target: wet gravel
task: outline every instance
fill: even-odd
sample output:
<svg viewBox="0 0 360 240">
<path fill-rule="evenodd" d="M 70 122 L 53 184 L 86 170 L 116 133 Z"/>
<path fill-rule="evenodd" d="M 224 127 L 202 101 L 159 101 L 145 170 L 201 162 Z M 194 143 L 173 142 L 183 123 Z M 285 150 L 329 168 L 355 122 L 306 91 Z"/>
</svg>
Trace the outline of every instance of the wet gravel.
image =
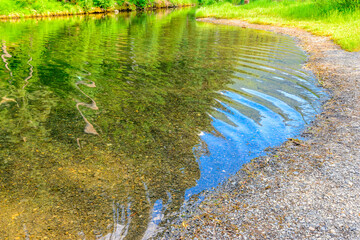
<svg viewBox="0 0 360 240">
<path fill-rule="evenodd" d="M 314 72 L 323 86 L 331 92 L 331 99 L 324 104 L 323 111 L 303 134 L 306 140 L 290 139 L 280 147 L 269 150 L 267 155 L 255 159 L 246 165 L 226 183 L 208 194 L 200 205 L 191 204 L 184 208 L 180 218 L 172 222 L 161 238 L 166 239 L 360 239 L 360 52 L 351 53 L 343 50 L 326 37 L 315 36 L 303 30 L 265 25 L 250 24 L 239 20 L 201 19 L 199 20 L 219 24 L 225 24 L 248 28 L 255 28 L 289 35 L 297 39 L 298 43 L 310 55 L 306 67 Z"/>
</svg>

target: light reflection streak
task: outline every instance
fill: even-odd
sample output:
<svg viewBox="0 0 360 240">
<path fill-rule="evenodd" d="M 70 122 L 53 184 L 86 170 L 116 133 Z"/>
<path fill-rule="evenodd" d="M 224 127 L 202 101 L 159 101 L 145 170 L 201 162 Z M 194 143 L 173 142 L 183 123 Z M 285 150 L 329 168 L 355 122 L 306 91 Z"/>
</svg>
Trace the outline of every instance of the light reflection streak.
<svg viewBox="0 0 360 240">
<path fill-rule="evenodd" d="M 0 101 L 0 105 L 7 102 L 13 102 L 17 103 L 17 101 L 16 100 L 11 98 L 8 98 L 5 96 L 1 98 L 3 99 Z M 19 106 L 18 103 L 17 105 Z"/>
<path fill-rule="evenodd" d="M 98 108 L 95 101 L 89 96 L 80 89 L 78 85 L 80 85 L 81 84 L 91 88 L 95 88 L 96 87 L 95 82 L 91 81 L 90 83 L 87 83 L 81 80 L 76 83 L 76 86 L 81 93 L 91 100 L 91 104 L 86 103 L 82 102 L 78 102 L 76 105 L 76 107 L 84 120 L 86 124 L 85 129 L 84 127 L 84 132 L 90 134 L 98 135 L 98 133 L 92 124 L 89 122 L 80 109 L 79 106 L 83 106 L 89 108 L 93 110 L 98 110 Z"/>
<path fill-rule="evenodd" d="M 23 89 L 27 86 L 29 82 L 28 81 L 32 78 L 33 74 L 33 66 L 29 63 L 33 60 L 32 57 L 30 57 L 29 61 L 26 63 L 30 66 L 29 75 L 24 81 L 25 81 L 24 87 L 23 85 L 22 89 Z"/>
<path fill-rule="evenodd" d="M 121 203 L 120 207 L 118 204 L 113 203 L 113 219 L 114 223 L 112 232 L 102 237 L 98 238 L 100 240 L 123 240 L 127 236 L 131 221 L 131 216 L 130 211 L 131 203 L 129 203 L 127 209 Z M 121 210 L 121 220 L 119 224 L 119 221 L 119 207 Z M 126 217 L 127 214 L 127 219 Z"/>
<path fill-rule="evenodd" d="M 6 43 L 7 42 L 3 41 L 2 48 L 2 50 L 4 54 L 1 55 L 1 57 L 4 63 L 5 63 L 5 67 L 9 72 L 12 79 L 13 75 L 13 74 L 10 68 L 9 67 L 9 63 L 8 63 L 6 58 L 10 58 L 13 56 L 11 55 L 7 52 L 7 48 Z"/>
</svg>

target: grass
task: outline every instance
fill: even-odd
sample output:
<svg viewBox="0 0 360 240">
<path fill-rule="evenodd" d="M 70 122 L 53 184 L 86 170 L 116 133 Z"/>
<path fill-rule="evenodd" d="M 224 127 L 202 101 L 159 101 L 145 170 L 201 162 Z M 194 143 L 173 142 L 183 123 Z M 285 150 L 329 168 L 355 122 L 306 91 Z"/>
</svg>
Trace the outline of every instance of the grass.
<svg viewBox="0 0 360 240">
<path fill-rule="evenodd" d="M 350 51 L 360 51 L 360 8 L 352 7 L 345 7 L 330 3 L 333 1 L 313 0 L 294 1 L 288 0 L 280 1 L 258 0 L 246 5 L 236 6 L 228 2 L 221 2 L 199 8 L 196 13 L 196 17 L 209 17 L 233 19 L 241 19 L 252 23 L 265 24 L 269 24 L 302 28 L 315 34 L 324 36 L 328 36 L 332 39 L 344 49 Z"/>
<path fill-rule="evenodd" d="M 21 1 L 15 0 L 0 0 L 0 15 L 14 17 L 19 17 L 31 15 L 40 15 L 44 16 L 47 15 L 66 14 L 70 14 L 82 12 L 82 8 L 80 6 L 71 4 L 65 4 L 57 1 L 51 0 L 39 0 L 35 1 L 25 0 Z"/>
</svg>

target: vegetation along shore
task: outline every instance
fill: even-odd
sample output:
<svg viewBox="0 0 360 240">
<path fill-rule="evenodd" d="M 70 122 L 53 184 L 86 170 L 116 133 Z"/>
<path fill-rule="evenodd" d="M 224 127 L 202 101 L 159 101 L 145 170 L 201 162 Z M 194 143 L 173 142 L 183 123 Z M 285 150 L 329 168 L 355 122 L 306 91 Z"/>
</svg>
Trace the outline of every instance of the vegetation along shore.
<svg viewBox="0 0 360 240">
<path fill-rule="evenodd" d="M 120 11 L 132 11 L 138 9 L 143 9 L 166 8 L 175 7 L 192 6 L 196 4 L 197 0 L 118 0 L 25 0 L 21 1 L 13 0 L 0 0 L 0 19 L 11 19 L 33 17 L 61 16 L 68 15 L 87 14 Z"/>
</svg>

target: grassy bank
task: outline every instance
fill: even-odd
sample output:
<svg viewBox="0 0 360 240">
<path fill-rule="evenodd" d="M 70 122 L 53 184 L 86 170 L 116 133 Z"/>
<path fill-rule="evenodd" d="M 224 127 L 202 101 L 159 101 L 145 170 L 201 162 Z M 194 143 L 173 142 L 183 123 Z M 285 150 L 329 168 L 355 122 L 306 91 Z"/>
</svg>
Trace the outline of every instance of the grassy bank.
<svg viewBox="0 0 360 240">
<path fill-rule="evenodd" d="M 201 7 L 197 10 L 196 17 L 205 17 L 226 18 L 230 19 L 235 18 L 242 19 L 252 23 L 267 24 L 272 24 L 284 26 L 298 27 L 309 31 L 315 34 L 320 35 L 329 36 L 344 49 L 350 51 L 360 51 L 360 1 L 356 0 L 331 0 L 327 1 L 323 0 L 307 0 L 303 1 L 287 0 L 282 1 L 260 0 L 255 0 L 247 5 L 236 6 L 228 2 L 218 2 L 211 5 Z"/>
<path fill-rule="evenodd" d="M 20 1 L 16 0 L 0 0 L 0 18 L 12 18 L 34 16 L 45 16 L 62 15 L 75 14 L 99 12 L 115 10 L 132 10 L 144 8 L 155 8 L 177 6 L 186 6 L 193 5 L 198 1 L 194 0 L 118 0 L 24 0 Z"/>
<path fill-rule="evenodd" d="M 84 9 L 80 5 L 65 3 L 53 0 L 30 1 L 24 0 L 26 1 L 6 0 L 0 0 L 0 16 L 6 16 L 15 17 L 19 16 L 38 15 L 50 15 L 50 13 L 54 15 L 61 13 L 79 13 Z"/>
</svg>

